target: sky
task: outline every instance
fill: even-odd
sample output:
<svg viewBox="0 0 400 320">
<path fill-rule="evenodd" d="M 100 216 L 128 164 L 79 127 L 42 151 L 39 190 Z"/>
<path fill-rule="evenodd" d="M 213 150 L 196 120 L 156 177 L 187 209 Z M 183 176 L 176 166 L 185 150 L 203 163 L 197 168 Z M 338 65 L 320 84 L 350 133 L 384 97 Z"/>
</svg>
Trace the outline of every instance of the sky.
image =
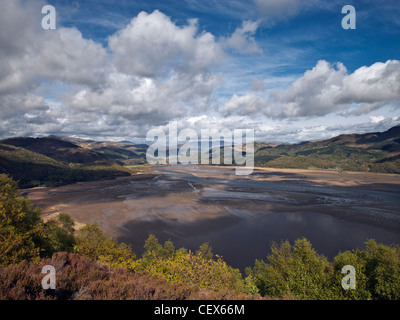
<svg viewBox="0 0 400 320">
<path fill-rule="evenodd" d="M 144 142 L 148 130 L 157 128 L 167 129 L 170 121 L 177 121 L 179 129 L 191 128 L 200 134 L 201 129 L 254 129 L 256 140 L 294 143 L 309 140 L 326 139 L 340 134 L 384 131 L 400 123 L 400 5 L 397 0 L 324 0 L 121 0 L 54 1 L 30 0 L 0 0 L 0 137 L 59 135 L 101 140 Z M 50 4 L 56 9 L 56 29 L 44 29 L 42 8 Z M 342 13 L 342 7 L 352 4 L 355 9 L 356 29 L 344 29 L 341 24 L 347 13 Z"/>
</svg>

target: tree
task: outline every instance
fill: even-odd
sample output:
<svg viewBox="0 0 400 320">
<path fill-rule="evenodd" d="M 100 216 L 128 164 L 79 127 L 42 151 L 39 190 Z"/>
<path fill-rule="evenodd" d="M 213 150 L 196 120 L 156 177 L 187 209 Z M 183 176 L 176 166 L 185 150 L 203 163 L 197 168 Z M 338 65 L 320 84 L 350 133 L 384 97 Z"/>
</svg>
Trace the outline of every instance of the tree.
<svg viewBox="0 0 400 320">
<path fill-rule="evenodd" d="M 119 266 L 134 270 L 136 266 L 136 257 L 131 248 L 131 247 L 123 243 L 118 243 L 115 239 L 106 237 L 95 222 L 94 224 L 88 224 L 80 229 L 76 238 L 76 242 L 75 251 L 83 255 L 88 256 L 93 259 L 102 261 L 113 267 Z"/>
<path fill-rule="evenodd" d="M 9 264 L 17 264 L 25 260 L 30 261 L 38 261 L 42 252 L 41 247 L 45 240 L 45 235 L 43 222 L 40 216 L 40 209 L 33 206 L 29 200 L 18 197 L 18 188 L 17 183 L 8 176 L 4 174 L 0 174 L 0 248 L 1 252 L 0 259 L 0 264 L 6 265 Z"/>
<path fill-rule="evenodd" d="M 371 294 L 368 290 L 367 283 L 368 279 L 366 275 L 365 265 L 365 261 L 360 257 L 357 250 L 352 251 L 346 251 L 340 253 L 334 257 L 333 265 L 335 274 L 334 289 L 339 298 L 343 299 L 356 300 L 367 300 L 371 299 Z M 342 288 L 341 283 L 342 280 L 345 275 L 341 272 L 342 268 L 347 265 L 351 265 L 355 268 L 356 278 L 356 289 L 354 290 L 350 289 L 346 290 Z"/>
<path fill-rule="evenodd" d="M 197 255 L 203 258 L 208 260 L 212 260 L 214 256 L 213 251 L 212 253 L 212 248 L 209 244 L 209 242 L 206 242 L 202 244 L 196 252 L 196 256 Z"/>
<path fill-rule="evenodd" d="M 190 251 L 178 250 L 175 255 L 166 258 L 160 257 L 155 258 L 147 263 L 145 270 L 166 280 L 172 283 L 179 282 L 197 286 L 215 291 L 226 290 L 231 290 L 237 292 L 246 292 L 245 284 L 239 271 L 229 266 L 223 261 L 222 257 L 216 256 L 216 260 L 206 259 L 197 255 Z"/>
<path fill-rule="evenodd" d="M 302 299 L 330 299 L 334 295 L 331 287 L 333 276 L 333 269 L 325 257 L 316 253 L 309 241 L 303 238 L 296 240 L 293 248 L 287 240 L 279 245 L 274 243 L 271 248 L 271 253 L 267 258 L 268 262 L 256 260 L 254 268 L 254 281 L 259 290 L 261 295 L 266 296 L 284 297 L 289 296 Z"/>
<path fill-rule="evenodd" d="M 172 257 L 176 254 L 176 251 L 172 241 L 170 240 L 165 241 L 163 246 L 160 244 L 158 239 L 154 234 L 150 234 L 148 238 L 145 242 L 144 249 L 145 247 L 146 251 L 143 255 L 143 257 L 142 262 L 145 264 L 155 259 L 162 258 L 162 259 Z"/>
<path fill-rule="evenodd" d="M 267 263 L 262 260 L 256 260 L 254 268 L 255 282 L 260 291 L 260 294 L 264 296 L 271 296 L 280 297 L 292 295 L 290 284 L 290 265 L 292 257 L 291 246 L 289 242 L 285 240 L 280 246 L 276 243 L 273 243 L 271 247 L 271 253 L 267 258 L 269 263 Z"/>
<path fill-rule="evenodd" d="M 162 245 L 159 244 L 159 240 L 158 239 L 154 234 L 150 234 L 148 238 L 145 242 L 144 248 L 145 248 L 147 252 L 144 254 L 149 253 L 147 254 L 151 253 L 156 256 L 159 256 L 163 250 Z"/>
<path fill-rule="evenodd" d="M 290 265 L 291 289 L 295 297 L 306 299 L 331 299 L 333 295 L 332 290 L 333 269 L 326 257 L 317 253 L 312 247 L 310 242 L 303 238 L 295 241 L 291 263 Z"/>
<path fill-rule="evenodd" d="M 170 240 L 164 242 L 163 250 L 162 254 L 164 258 L 173 257 L 175 254 L 175 248 L 172 241 Z"/>
<path fill-rule="evenodd" d="M 366 250 L 359 250 L 357 254 L 360 258 L 364 260 L 365 266 L 365 273 L 368 279 L 367 286 L 372 295 L 376 299 L 400 299 L 400 246 L 387 246 L 382 244 L 378 244 L 375 240 L 368 240 L 366 243 Z"/>
<path fill-rule="evenodd" d="M 75 230 L 74 227 L 75 223 L 69 215 L 64 213 L 60 213 L 57 218 L 51 219 L 45 224 L 45 228 L 47 235 L 46 248 L 46 252 L 47 256 L 52 256 L 53 253 L 62 251 L 67 252 L 73 252 L 75 244 L 75 238 L 74 234 Z"/>
<path fill-rule="evenodd" d="M 222 290 L 233 290 L 239 292 L 244 292 L 248 289 L 254 289 L 249 282 L 248 288 L 245 288 L 245 284 L 238 269 L 234 269 L 226 264 L 221 257 L 216 255 L 216 259 L 213 258 L 212 250 L 208 243 L 203 243 L 195 253 L 182 247 L 176 251 L 173 244 L 170 240 L 164 243 L 164 246 L 160 244 L 158 238 L 151 233 L 145 243 L 146 252 L 143 254 L 143 258 L 138 263 L 141 268 L 172 283 L 177 282 L 189 284 L 210 289 L 214 291 Z"/>
</svg>

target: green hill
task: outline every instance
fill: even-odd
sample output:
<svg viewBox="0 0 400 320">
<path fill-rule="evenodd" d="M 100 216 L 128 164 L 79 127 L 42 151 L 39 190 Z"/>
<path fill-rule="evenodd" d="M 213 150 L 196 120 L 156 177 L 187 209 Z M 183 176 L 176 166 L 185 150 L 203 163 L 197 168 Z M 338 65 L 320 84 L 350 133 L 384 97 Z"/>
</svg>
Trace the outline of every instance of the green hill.
<svg viewBox="0 0 400 320">
<path fill-rule="evenodd" d="M 91 140 L 85 140 L 76 138 L 64 137 L 55 137 L 58 139 L 75 144 L 85 149 L 93 151 L 105 158 L 113 162 L 117 163 L 121 165 L 137 165 L 146 163 L 146 152 L 149 145 L 141 144 L 135 144 L 128 142 L 115 142 L 109 141 L 99 142 Z"/>
<path fill-rule="evenodd" d="M 327 140 L 310 142 L 304 142 L 290 145 L 264 146 L 255 149 L 255 165 L 259 166 L 280 168 L 321 169 L 347 170 L 350 171 L 367 171 L 387 173 L 400 173 L 400 125 L 383 132 L 360 134 L 341 135 Z"/>
<path fill-rule="evenodd" d="M 0 173 L 7 173 L 17 180 L 21 188 L 40 186 L 56 186 L 78 182 L 109 179 L 130 174 L 128 169 L 112 161 L 100 153 L 87 149 L 78 146 L 68 142 L 52 138 L 12 138 L 10 139 L 0 140 Z"/>
</svg>

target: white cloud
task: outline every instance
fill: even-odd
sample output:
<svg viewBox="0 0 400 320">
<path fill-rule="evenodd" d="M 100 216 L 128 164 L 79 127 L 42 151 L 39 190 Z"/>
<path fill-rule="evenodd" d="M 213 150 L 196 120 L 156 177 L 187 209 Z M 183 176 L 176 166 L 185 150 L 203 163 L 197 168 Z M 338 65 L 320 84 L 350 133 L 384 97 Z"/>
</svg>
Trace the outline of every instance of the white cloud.
<svg viewBox="0 0 400 320">
<path fill-rule="evenodd" d="M 384 116 L 371 116 L 369 117 L 372 123 L 378 123 L 386 119 L 385 118 Z"/>
<path fill-rule="evenodd" d="M 79 31 L 73 28 L 59 28 L 55 30 L 43 30 L 35 19 L 40 19 L 40 7 L 36 1 L 30 2 L 14 1 L 6 1 L 0 12 L 0 37 L 1 42 L 0 57 L 0 94 L 9 94 L 26 90 L 30 90 L 38 86 L 41 81 L 61 81 L 67 83 L 95 86 L 99 85 L 107 72 L 107 55 L 104 48 L 91 40 L 84 39 Z"/>
<path fill-rule="evenodd" d="M 55 133 L 72 134 L 78 132 L 94 135 L 129 136 L 133 134 L 142 135 L 149 127 L 174 119 L 197 114 L 210 108 L 213 90 L 222 82 L 221 76 L 210 72 L 209 68 L 218 64 L 224 56 L 223 49 L 211 33 L 198 31 L 197 20 L 190 20 L 186 26 L 178 26 L 158 10 L 150 14 L 142 12 L 123 29 L 109 38 L 109 52 L 100 44 L 84 38 L 78 29 L 57 26 L 57 30 L 43 30 L 40 25 L 42 1 L 6 1 L 0 13 L 0 102 L 1 134 L 7 136 L 15 134 Z M 63 89 L 57 93 L 50 91 L 58 86 Z"/>
<path fill-rule="evenodd" d="M 257 30 L 259 25 L 259 21 L 243 21 L 241 27 L 238 27 L 231 36 L 222 40 L 224 46 L 235 51 L 240 53 L 245 54 L 263 53 L 263 50 L 260 48 L 255 39 L 255 34 Z"/>
<path fill-rule="evenodd" d="M 328 62 L 322 60 L 318 62 L 316 66 L 311 70 L 306 71 L 304 75 L 298 79 L 286 90 L 278 89 L 271 93 L 271 97 L 277 105 L 274 109 L 267 111 L 268 115 L 278 117 L 320 116 L 343 109 L 343 105 L 337 103 L 337 97 L 343 89 L 343 80 L 346 75 L 347 71 L 343 64 L 339 63 L 336 68 L 332 67 Z"/>
<path fill-rule="evenodd" d="M 216 65 L 221 61 L 223 54 L 222 48 L 215 40 L 214 36 L 207 32 L 198 33 L 197 20 L 190 20 L 186 26 L 179 27 L 168 17 L 157 10 L 150 14 L 142 12 L 130 22 L 128 26 L 109 38 L 109 46 L 113 52 L 114 58 L 114 62 L 119 71 L 130 74 L 148 77 L 154 77 L 160 72 L 167 72 L 171 70 L 176 70 L 188 72 L 197 72 L 206 70 L 211 66 Z"/>
<path fill-rule="evenodd" d="M 294 81 L 288 89 L 274 89 L 270 91 L 268 98 L 249 93 L 239 97 L 235 95 L 227 102 L 220 113 L 225 116 L 232 114 L 251 115 L 258 111 L 262 114 L 272 118 L 290 118 L 322 116 L 337 112 L 344 112 L 344 114 L 362 115 L 387 105 L 391 105 L 396 108 L 400 108 L 400 60 L 389 60 L 384 63 L 379 62 L 368 67 L 364 66 L 349 74 L 345 66 L 341 62 L 333 66 L 321 59 L 313 69 L 305 72 L 303 76 Z"/>
<path fill-rule="evenodd" d="M 226 116 L 230 116 L 235 114 L 244 116 L 248 116 L 259 115 L 267 106 L 267 101 L 263 99 L 263 98 L 252 93 L 247 94 L 242 96 L 233 95 L 224 105 L 223 109 L 221 110 L 221 114 L 226 117 Z"/>
</svg>

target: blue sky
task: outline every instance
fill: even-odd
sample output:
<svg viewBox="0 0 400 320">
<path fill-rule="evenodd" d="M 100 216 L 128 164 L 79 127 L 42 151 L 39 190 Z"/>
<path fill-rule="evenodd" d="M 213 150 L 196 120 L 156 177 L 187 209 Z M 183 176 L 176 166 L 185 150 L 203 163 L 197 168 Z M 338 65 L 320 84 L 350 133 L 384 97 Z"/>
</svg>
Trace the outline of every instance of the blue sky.
<svg viewBox="0 0 400 320">
<path fill-rule="evenodd" d="M 156 127 L 166 127 L 169 121 L 177 120 L 181 128 L 191 127 L 199 131 L 206 127 L 235 129 L 254 128 L 257 140 L 292 142 L 328 138 L 342 133 L 382 131 L 400 123 L 400 6 L 397 0 L 370 1 L 274 0 L 222 0 L 81 1 L 1 0 L 4 8 L 0 14 L 0 113 L 1 137 L 21 135 L 39 136 L 53 134 L 107 140 L 122 140 L 143 141 L 147 130 Z M 44 30 L 39 26 L 43 15 L 40 10 L 44 4 L 53 4 L 57 13 L 57 30 Z M 344 5 L 353 5 L 356 10 L 356 30 L 344 30 L 340 24 L 344 15 L 341 11 Z"/>
<path fill-rule="evenodd" d="M 287 1 L 295 3 L 299 2 L 296 14 L 287 14 L 284 9 L 278 13 L 270 15 L 259 10 L 253 1 L 221 0 L 203 0 L 195 1 L 189 0 L 113 1 L 109 0 L 91 1 L 61 1 L 53 1 L 54 7 L 59 8 L 59 20 L 65 27 L 77 27 L 85 38 L 101 41 L 106 46 L 106 38 L 124 27 L 141 11 L 152 12 L 157 9 L 170 17 L 179 26 L 185 25 L 188 19 L 199 19 L 200 30 L 205 30 L 218 37 L 226 37 L 233 33 L 244 20 L 261 21 L 255 36 L 258 44 L 267 52 L 262 58 L 267 59 L 282 50 L 291 49 L 303 52 L 303 66 L 294 66 L 294 60 L 285 72 L 304 72 L 304 67 L 312 67 L 318 59 L 325 59 L 332 62 L 341 61 L 352 71 L 363 65 L 370 65 L 375 62 L 398 58 L 400 51 L 400 5 L 396 0 L 367 1 L 316 1 L 302 9 L 301 1 Z M 351 4 L 357 9 L 357 30 L 345 30 L 341 28 L 341 20 L 346 15 L 341 13 L 342 6 Z"/>
</svg>

